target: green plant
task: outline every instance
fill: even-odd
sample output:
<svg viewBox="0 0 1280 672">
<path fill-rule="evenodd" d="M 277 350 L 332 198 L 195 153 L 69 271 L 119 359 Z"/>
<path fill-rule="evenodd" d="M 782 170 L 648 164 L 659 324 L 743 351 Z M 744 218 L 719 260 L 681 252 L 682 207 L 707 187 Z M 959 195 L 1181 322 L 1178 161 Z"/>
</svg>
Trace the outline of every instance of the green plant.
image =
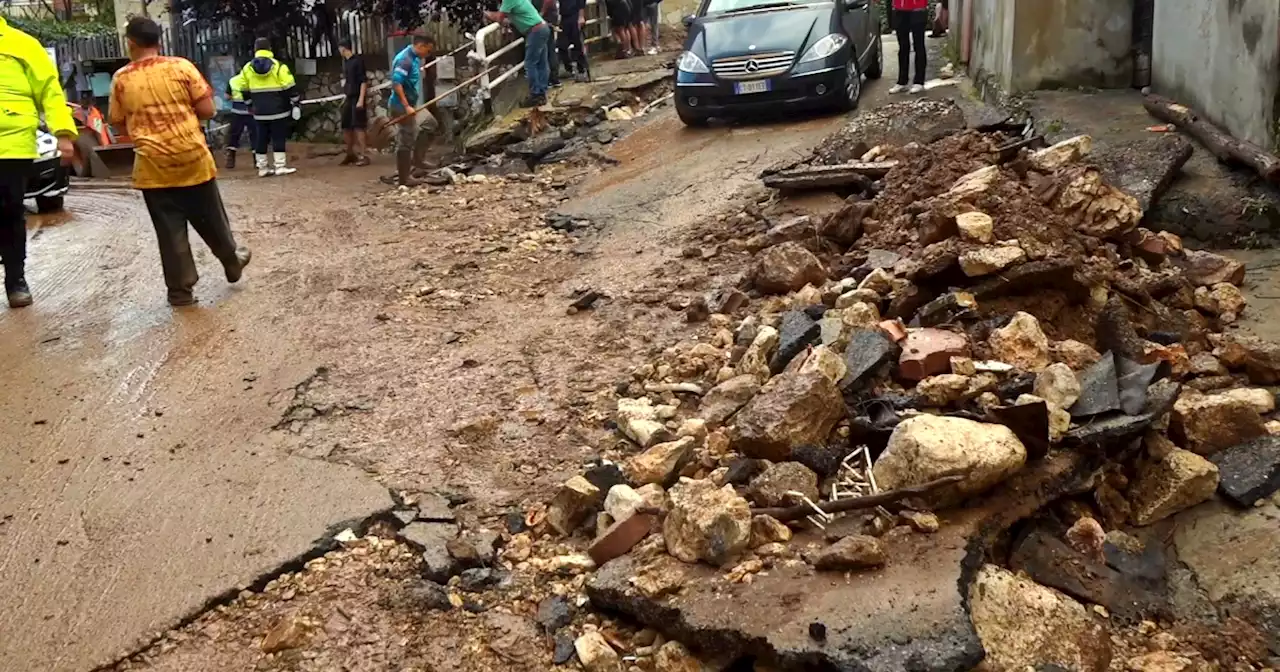
<svg viewBox="0 0 1280 672">
<path fill-rule="evenodd" d="M 1045 134 L 1050 135 L 1056 134 L 1062 132 L 1065 127 L 1063 120 L 1059 119 L 1053 119 L 1046 125 L 1044 130 Z"/>
<path fill-rule="evenodd" d="M 52 42 L 81 37 L 92 37 L 116 34 L 116 29 L 112 24 L 95 20 L 87 21 L 64 21 L 51 18 L 36 18 L 12 16 L 5 18 L 9 24 L 42 42 Z"/>
</svg>

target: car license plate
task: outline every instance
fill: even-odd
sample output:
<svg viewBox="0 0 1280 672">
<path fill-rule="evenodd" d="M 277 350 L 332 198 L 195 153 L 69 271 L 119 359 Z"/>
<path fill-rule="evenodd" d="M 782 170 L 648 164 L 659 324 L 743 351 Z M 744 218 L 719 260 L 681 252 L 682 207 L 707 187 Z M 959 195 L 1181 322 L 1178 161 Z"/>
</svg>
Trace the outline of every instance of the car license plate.
<svg viewBox="0 0 1280 672">
<path fill-rule="evenodd" d="M 738 82 L 734 84 L 736 94 L 748 94 L 768 92 L 770 89 L 770 84 L 769 80 L 759 80 L 757 81 Z"/>
</svg>

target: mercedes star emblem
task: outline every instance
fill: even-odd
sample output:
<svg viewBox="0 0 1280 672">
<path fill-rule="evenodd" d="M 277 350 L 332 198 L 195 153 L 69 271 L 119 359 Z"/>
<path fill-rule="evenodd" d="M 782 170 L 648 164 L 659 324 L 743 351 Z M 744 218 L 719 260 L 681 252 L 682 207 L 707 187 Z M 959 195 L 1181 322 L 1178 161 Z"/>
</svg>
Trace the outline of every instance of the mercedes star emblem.
<svg viewBox="0 0 1280 672">
<path fill-rule="evenodd" d="M 759 70 L 759 65 L 753 58 L 752 60 L 748 60 L 745 66 L 746 71 L 751 72 L 755 72 Z"/>
</svg>

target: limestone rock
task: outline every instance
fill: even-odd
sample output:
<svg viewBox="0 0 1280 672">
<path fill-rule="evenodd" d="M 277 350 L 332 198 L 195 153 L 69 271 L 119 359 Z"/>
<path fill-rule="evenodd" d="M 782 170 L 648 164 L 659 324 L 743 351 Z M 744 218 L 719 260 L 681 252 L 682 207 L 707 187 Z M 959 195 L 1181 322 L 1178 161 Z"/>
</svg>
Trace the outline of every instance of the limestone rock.
<svg viewBox="0 0 1280 672">
<path fill-rule="evenodd" d="M 800 244 L 795 242 L 786 242 L 766 249 L 759 253 L 753 275 L 755 287 L 764 293 L 783 294 L 799 290 L 807 284 L 821 285 L 827 278 L 827 273 L 816 256 Z"/>
<path fill-rule="evenodd" d="M 1054 360 L 1066 364 L 1072 369 L 1078 371 L 1083 370 L 1096 363 L 1101 357 L 1097 350 L 1090 346 L 1081 342 L 1069 339 L 1056 342 L 1051 346 L 1051 353 Z"/>
<path fill-rule="evenodd" d="M 951 358 L 968 355 L 968 342 L 964 335 L 939 329 L 928 328 L 909 330 L 899 361 L 899 374 L 905 379 L 918 381 L 932 375 L 949 372 Z"/>
<path fill-rule="evenodd" d="M 751 375 L 761 384 L 767 381 L 772 374 L 770 363 L 778 348 L 781 339 L 777 330 L 768 326 L 761 326 L 737 366 L 737 372 L 741 375 Z"/>
<path fill-rule="evenodd" d="M 663 524 L 663 535 L 668 553 L 684 562 L 692 563 L 701 561 L 720 566 L 745 549 L 750 542 L 751 528 L 751 512 L 747 501 L 738 495 L 730 484 L 720 488 L 705 480 L 682 479 L 670 492 L 671 509 Z"/>
<path fill-rule="evenodd" d="M 921 380 L 915 388 L 916 393 L 928 406 L 943 407 L 959 401 L 965 397 L 970 385 L 970 377 L 956 374 L 941 374 Z"/>
<path fill-rule="evenodd" d="M 956 221 L 961 237 L 969 241 L 987 244 L 993 242 L 994 238 L 992 218 L 985 213 L 973 211 L 956 215 Z"/>
<path fill-rule="evenodd" d="M 1190 373 L 1199 376 L 1220 376 L 1227 375 L 1228 372 L 1226 368 L 1218 358 L 1207 352 L 1202 352 L 1190 357 Z"/>
<path fill-rule="evenodd" d="M 261 650 L 265 653 L 270 654 L 300 647 L 306 642 L 308 629 L 305 623 L 296 615 L 289 615 L 278 621 L 265 635 L 260 644 Z"/>
<path fill-rule="evenodd" d="M 1073 170 L 1073 174 L 1066 176 L 1069 181 L 1059 192 L 1054 202 L 1055 207 L 1076 219 L 1075 228 L 1082 233 L 1101 238 L 1118 238 L 1137 227 L 1143 216 L 1143 211 L 1134 197 L 1109 185 L 1097 169 L 1090 167 L 1083 167 Z"/>
<path fill-rule="evenodd" d="M 1069 409 L 1081 395 L 1081 384 L 1073 371 L 1067 364 L 1057 363 L 1047 367 L 1038 374 L 1033 385 L 1033 393 L 1060 409 Z"/>
<path fill-rule="evenodd" d="M 793 535 L 789 527 L 770 516 L 764 515 L 757 515 L 752 518 L 750 547 L 754 548 L 773 543 L 784 543 L 790 541 Z"/>
<path fill-rule="evenodd" d="M 1130 488 L 1129 493 L 1133 522 L 1138 525 L 1149 525 L 1211 498 L 1218 487 L 1219 471 L 1215 465 L 1201 456 L 1186 450 L 1176 449 L 1143 469 Z"/>
<path fill-rule="evenodd" d="M 1244 369 L 1252 383 L 1266 385 L 1280 383 L 1280 343 L 1275 343 L 1248 336 L 1223 337 L 1214 352 L 1229 369 L 1235 370 Z"/>
<path fill-rule="evenodd" d="M 571 478 L 563 484 L 548 506 L 547 521 L 555 531 L 563 535 L 570 535 L 600 504 L 604 496 L 601 490 L 579 475 Z"/>
<path fill-rule="evenodd" d="M 1112 657 L 1110 641 L 1105 628 L 1096 622 L 1082 605 L 1063 594 L 993 565 L 985 565 L 980 570 L 969 591 L 971 618 L 987 656 L 977 670 L 1000 672 L 1055 666 L 1075 672 L 1106 672 Z"/>
<path fill-rule="evenodd" d="M 785 373 L 770 381 L 736 416 L 732 449 L 750 457 L 783 461 L 789 456 L 792 449 L 800 445 L 824 443 L 836 423 L 846 415 L 846 408 L 838 388 L 825 376 L 816 372 Z"/>
<path fill-rule="evenodd" d="M 1087 135 L 1079 135 L 1032 153 L 1029 159 L 1030 165 L 1041 172 L 1052 173 L 1070 164 L 1077 162 L 1092 151 L 1092 138 Z"/>
<path fill-rule="evenodd" d="M 658 411 L 647 398 L 630 399 L 624 398 L 618 400 L 615 420 L 620 430 L 643 448 L 648 448 L 656 444 L 673 438 L 671 433 L 657 418 Z"/>
<path fill-rule="evenodd" d="M 874 476 L 882 490 L 921 484 L 950 475 L 965 475 L 965 480 L 937 491 L 928 498 L 938 507 L 955 504 L 967 497 L 984 491 L 1002 481 L 1023 467 L 1027 457 L 1026 449 L 1010 429 L 1002 425 L 986 424 L 962 418 L 920 415 L 901 422 L 892 433 L 886 449 L 874 463 Z"/>
<path fill-rule="evenodd" d="M 705 668 L 699 659 L 692 654 L 684 645 L 674 641 L 669 641 L 662 645 L 654 658 L 654 672 L 705 672 Z"/>
<path fill-rule="evenodd" d="M 918 532 L 929 533 L 937 532 L 941 526 L 940 520 L 937 515 L 931 512 L 905 510 L 898 513 L 901 519 L 914 530 Z"/>
<path fill-rule="evenodd" d="M 1266 434 L 1265 422 L 1250 402 L 1222 394 L 1204 395 L 1189 392 L 1182 395 L 1175 403 L 1171 418 L 1170 431 L 1174 439 L 1185 448 L 1200 455 L 1212 455 L 1220 450 Z"/>
<path fill-rule="evenodd" d="M 817 501 L 819 497 L 817 474 L 802 464 L 795 462 L 770 463 L 759 475 L 752 479 L 747 490 L 747 496 L 759 507 L 777 507 L 801 503 L 785 493 L 793 491 L 801 493 L 812 501 Z"/>
<path fill-rule="evenodd" d="M 881 320 L 881 316 L 877 307 L 869 303 L 856 303 L 837 312 L 845 326 L 855 329 L 873 329 Z M 828 311 L 829 315 L 834 311 Z"/>
<path fill-rule="evenodd" d="M 968 251 L 960 255 L 959 262 L 964 273 L 970 277 L 979 277 L 992 274 L 1018 263 L 1026 259 L 1026 253 L 1022 248 L 1015 245 L 1000 245 L 996 246 L 988 246 Z"/>
<path fill-rule="evenodd" d="M 634 456 L 626 462 L 625 471 L 631 482 L 641 485 L 654 484 L 668 485 L 673 482 L 681 469 L 692 459 L 694 448 L 697 442 L 693 437 L 685 437 L 675 441 L 656 445 L 640 454 Z"/>
<path fill-rule="evenodd" d="M 714 428 L 722 425 L 752 399 L 760 391 L 760 385 L 755 376 L 749 375 L 739 375 L 715 386 L 703 397 L 699 414 L 709 427 Z"/>
<path fill-rule="evenodd" d="M 1275 395 L 1266 389 L 1256 388 L 1236 388 L 1221 392 L 1220 395 L 1246 402 L 1260 414 L 1265 414 L 1273 412 L 1276 406 Z"/>
<path fill-rule="evenodd" d="M 847 571 L 880 567 L 886 563 L 886 554 L 879 540 L 875 537 L 864 535 L 850 535 L 823 549 L 810 559 L 814 567 L 820 570 Z"/>
<path fill-rule="evenodd" d="M 630 517 L 636 510 L 645 504 L 645 499 L 630 486 L 625 484 L 618 484 L 609 489 L 604 502 L 604 511 L 615 521 L 623 520 Z"/>
<path fill-rule="evenodd" d="M 1229 283 L 1219 283 L 1210 287 L 1196 287 L 1193 297 L 1195 307 L 1211 315 L 1225 317 L 1229 315 L 1238 316 L 1246 306 L 1247 302 L 1243 294 L 1236 286 Z M 1228 318 L 1228 323 L 1235 320 Z"/>
<path fill-rule="evenodd" d="M 1183 270 L 1185 276 L 1189 281 L 1198 286 L 1210 286 L 1225 282 L 1237 285 L 1243 283 L 1245 275 L 1245 265 L 1238 261 L 1212 252 L 1195 250 L 1185 250 L 1183 258 L 1179 263 Z"/>
<path fill-rule="evenodd" d="M 1018 312 L 1007 326 L 993 331 L 989 340 L 989 344 L 996 359 L 1026 371 L 1037 372 L 1047 367 L 1051 363 L 1048 340 L 1035 317 L 1026 312 Z"/>
<path fill-rule="evenodd" d="M 848 367 L 841 355 L 825 344 L 812 349 L 812 350 L 799 369 L 800 373 L 815 372 L 820 373 L 834 384 L 838 384 L 848 373 Z"/>
<path fill-rule="evenodd" d="M 586 672 L 622 672 L 622 660 L 600 632 L 590 632 L 581 636 L 573 643 L 580 663 Z"/>
</svg>

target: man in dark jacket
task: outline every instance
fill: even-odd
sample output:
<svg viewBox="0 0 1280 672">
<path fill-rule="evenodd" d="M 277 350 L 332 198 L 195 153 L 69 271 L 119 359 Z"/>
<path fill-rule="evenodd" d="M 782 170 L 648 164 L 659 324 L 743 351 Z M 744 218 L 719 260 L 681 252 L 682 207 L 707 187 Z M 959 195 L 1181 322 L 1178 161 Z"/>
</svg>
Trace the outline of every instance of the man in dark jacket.
<svg viewBox="0 0 1280 672">
<path fill-rule="evenodd" d="M 298 98 L 294 77 L 288 67 L 276 59 L 270 48 L 270 41 L 266 38 L 258 38 L 255 42 L 255 57 L 243 68 L 242 74 L 258 128 L 254 151 L 259 177 L 293 174 L 297 170 L 287 167 L 286 144 Z M 268 148 L 274 153 L 274 165 L 268 165 Z"/>
</svg>

